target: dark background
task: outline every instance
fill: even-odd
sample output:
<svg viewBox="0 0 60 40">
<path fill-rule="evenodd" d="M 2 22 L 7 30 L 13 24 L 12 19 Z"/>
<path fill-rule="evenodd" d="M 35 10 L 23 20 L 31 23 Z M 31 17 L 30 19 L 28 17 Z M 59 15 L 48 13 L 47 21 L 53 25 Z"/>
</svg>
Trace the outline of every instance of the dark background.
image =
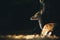
<svg viewBox="0 0 60 40">
<path fill-rule="evenodd" d="M 0 15 L 0 34 L 33 34 L 33 33 L 40 33 L 41 29 L 39 28 L 38 21 L 32 21 L 30 19 L 31 16 L 34 15 L 37 11 L 41 10 L 39 8 L 40 8 L 39 0 L 9 0 L 8 2 L 6 1 L 6 2 L 4 2 L 1 4 L 1 9 L 0 9 L 1 11 L 0 12 L 1 15 Z M 60 24 L 60 1 L 57 1 L 57 0 L 48 0 L 48 1 L 46 0 L 45 2 L 46 2 L 47 5 L 46 6 L 45 8 L 46 8 L 47 11 L 45 12 L 45 14 L 42 15 L 43 22 L 44 24 L 49 22 L 55 22 L 55 23 Z M 57 28 L 58 31 L 58 28 L 60 28 L 60 27 Z M 46 16 L 46 15 L 48 15 Z M 7 2 L 7 3 L 6 3 Z M 60 31 L 59 32 L 60 32 Z"/>
</svg>

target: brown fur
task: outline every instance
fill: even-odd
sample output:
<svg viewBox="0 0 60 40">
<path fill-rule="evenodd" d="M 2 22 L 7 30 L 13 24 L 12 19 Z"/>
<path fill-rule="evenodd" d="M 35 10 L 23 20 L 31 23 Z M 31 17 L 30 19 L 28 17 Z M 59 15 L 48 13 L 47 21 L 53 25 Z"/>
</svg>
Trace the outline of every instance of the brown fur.
<svg viewBox="0 0 60 40">
<path fill-rule="evenodd" d="M 54 26 L 55 23 L 49 23 L 45 25 L 44 26 L 42 30 L 41 35 L 46 36 L 49 31 L 51 31 L 52 33 Z"/>
</svg>

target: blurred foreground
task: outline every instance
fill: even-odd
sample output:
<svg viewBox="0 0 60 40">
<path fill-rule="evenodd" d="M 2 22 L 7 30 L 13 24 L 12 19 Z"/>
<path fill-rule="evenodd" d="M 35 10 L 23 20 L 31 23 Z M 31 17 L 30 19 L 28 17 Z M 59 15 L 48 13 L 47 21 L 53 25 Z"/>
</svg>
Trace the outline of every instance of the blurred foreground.
<svg viewBox="0 0 60 40">
<path fill-rule="evenodd" d="M 34 35 L 12 35 L 0 36 L 0 40 L 59 40 L 60 37 L 54 36 L 56 35 L 50 36 L 48 36 L 44 37 L 40 35 L 36 34 Z"/>
</svg>

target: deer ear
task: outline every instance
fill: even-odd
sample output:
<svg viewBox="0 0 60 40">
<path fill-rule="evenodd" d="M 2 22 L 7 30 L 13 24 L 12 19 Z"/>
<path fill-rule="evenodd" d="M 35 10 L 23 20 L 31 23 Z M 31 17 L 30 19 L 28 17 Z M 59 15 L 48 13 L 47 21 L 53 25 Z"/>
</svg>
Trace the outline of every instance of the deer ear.
<svg viewBox="0 0 60 40">
<path fill-rule="evenodd" d="M 45 1 L 43 0 L 39 0 L 40 3 L 43 3 Z"/>
</svg>

